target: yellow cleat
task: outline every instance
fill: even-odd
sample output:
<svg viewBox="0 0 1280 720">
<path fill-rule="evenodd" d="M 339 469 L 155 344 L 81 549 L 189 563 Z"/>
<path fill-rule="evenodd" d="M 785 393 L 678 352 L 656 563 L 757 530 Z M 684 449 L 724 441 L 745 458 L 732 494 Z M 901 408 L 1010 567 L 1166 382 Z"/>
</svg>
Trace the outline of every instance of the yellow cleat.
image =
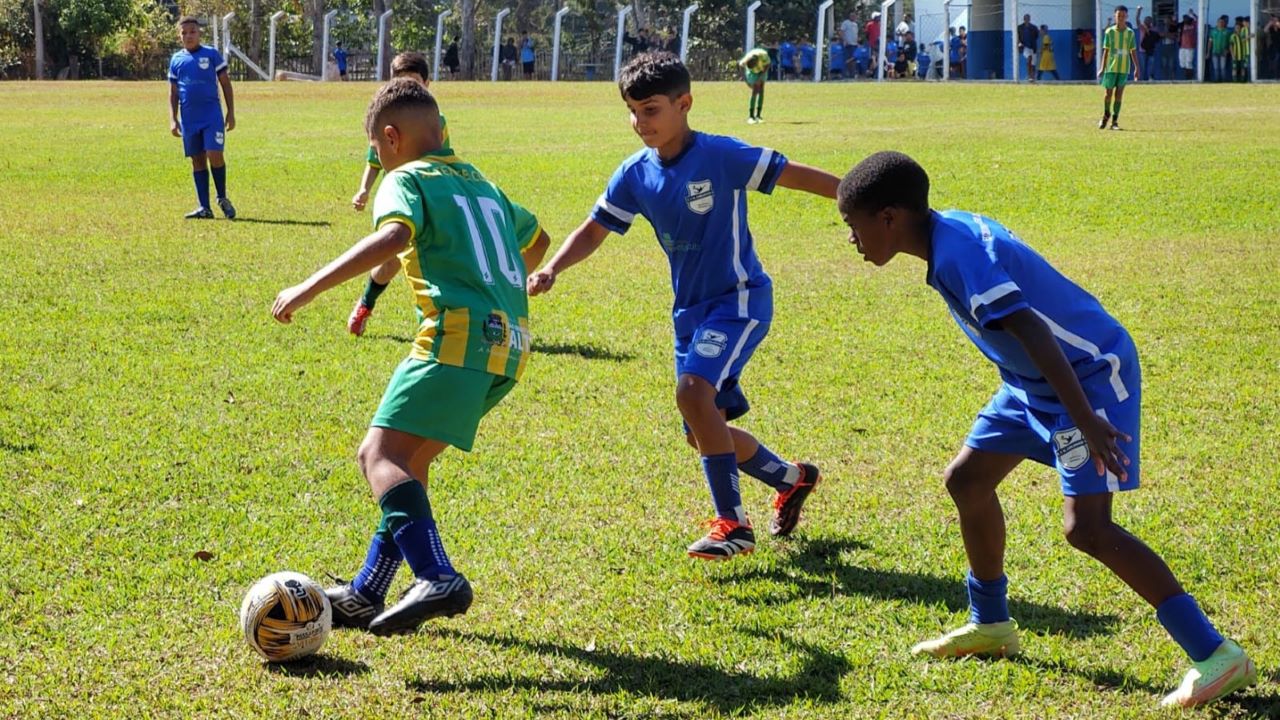
<svg viewBox="0 0 1280 720">
<path fill-rule="evenodd" d="M 1238 690 L 1257 683 L 1257 671 L 1253 662 L 1236 643 L 1226 639 L 1210 657 L 1202 661 L 1193 663 L 1193 668 L 1189 670 L 1179 688 L 1165 697 L 1161 703 L 1164 707 L 1178 706 L 1189 708 L 1209 703 Z"/>
<path fill-rule="evenodd" d="M 1020 653 L 1020 648 L 1016 622 L 1011 619 L 1004 622 L 985 624 L 970 623 L 939 638 L 917 644 L 911 650 L 912 655 L 930 655 L 937 658 L 954 658 L 974 655 L 992 657 L 1009 657 Z"/>
</svg>

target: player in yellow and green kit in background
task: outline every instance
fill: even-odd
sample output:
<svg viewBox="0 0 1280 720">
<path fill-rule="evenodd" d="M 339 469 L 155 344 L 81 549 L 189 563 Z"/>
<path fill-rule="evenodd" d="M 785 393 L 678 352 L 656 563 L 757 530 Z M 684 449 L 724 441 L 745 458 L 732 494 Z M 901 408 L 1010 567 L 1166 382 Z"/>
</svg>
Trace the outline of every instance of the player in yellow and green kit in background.
<svg viewBox="0 0 1280 720">
<path fill-rule="evenodd" d="M 1099 130 L 1105 129 L 1109 122 L 1111 130 L 1119 130 L 1118 121 L 1124 90 L 1131 71 L 1135 82 L 1139 81 L 1135 32 L 1127 23 L 1127 6 L 1120 5 L 1115 8 L 1115 24 L 1103 31 L 1102 54 L 1099 65 L 1099 76 L 1105 92 L 1104 105 L 1104 114 L 1098 125 Z"/>
<path fill-rule="evenodd" d="M 763 122 L 762 115 L 764 88 L 771 61 L 767 51 L 761 48 L 756 48 L 749 51 L 739 60 L 739 65 L 744 69 L 744 80 L 752 90 L 749 107 L 749 113 L 748 124 L 754 124 Z"/>
</svg>

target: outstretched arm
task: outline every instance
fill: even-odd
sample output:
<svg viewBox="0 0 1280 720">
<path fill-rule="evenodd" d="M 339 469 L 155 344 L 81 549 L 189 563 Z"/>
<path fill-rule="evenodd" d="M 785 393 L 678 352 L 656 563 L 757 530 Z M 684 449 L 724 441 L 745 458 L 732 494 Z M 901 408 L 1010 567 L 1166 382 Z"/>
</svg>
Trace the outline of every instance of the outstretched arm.
<svg viewBox="0 0 1280 720">
<path fill-rule="evenodd" d="M 777 185 L 784 187 L 803 191 L 835 200 L 840 179 L 832 174 L 820 169 L 794 162 L 788 162 L 778 176 Z"/>
<path fill-rule="evenodd" d="M 1030 309 L 1021 309 L 999 320 L 1001 328 L 1017 339 L 1053 390 L 1071 418 L 1080 430 L 1089 446 L 1096 469 L 1100 476 L 1108 470 L 1123 480 L 1127 479 L 1126 467 L 1130 461 L 1117 445 L 1117 438 L 1131 439 L 1095 413 L 1080 383 L 1052 331 L 1040 316 Z"/>
<path fill-rule="evenodd" d="M 281 291 L 275 300 L 272 309 L 273 318 L 282 323 L 291 323 L 293 313 L 302 308 L 324 292 L 350 279 L 381 265 L 402 251 L 411 238 L 412 232 L 408 225 L 398 222 L 390 222 L 364 238 L 347 251 L 303 282 Z"/>
<path fill-rule="evenodd" d="M 609 233 L 608 229 L 594 220 L 589 219 L 573 231 L 550 261 L 541 269 L 531 274 L 528 279 L 527 290 L 530 297 L 550 291 L 558 274 L 587 258 L 597 250 Z"/>
</svg>

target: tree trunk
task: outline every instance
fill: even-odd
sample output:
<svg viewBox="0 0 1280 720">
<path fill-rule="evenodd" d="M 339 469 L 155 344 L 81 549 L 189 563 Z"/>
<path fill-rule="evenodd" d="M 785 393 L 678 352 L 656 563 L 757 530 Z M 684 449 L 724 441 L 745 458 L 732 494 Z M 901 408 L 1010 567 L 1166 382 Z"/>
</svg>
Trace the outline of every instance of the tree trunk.
<svg viewBox="0 0 1280 720">
<path fill-rule="evenodd" d="M 460 61 L 463 80 L 475 80 L 477 66 L 475 36 L 476 0 L 462 0 L 461 15 L 461 26 Z"/>
<path fill-rule="evenodd" d="M 317 74 L 324 78 L 325 63 L 328 59 L 323 57 L 324 25 L 324 19 L 325 9 L 324 0 L 306 0 L 305 6 L 305 13 L 312 23 L 313 27 L 313 37 L 312 66 Z"/>
<path fill-rule="evenodd" d="M 263 11 L 259 0 L 250 0 L 249 4 L 250 12 L 250 32 L 249 55 L 252 60 L 259 65 L 263 65 L 262 52 L 262 33 L 261 29 L 263 22 Z"/>
<path fill-rule="evenodd" d="M 631 0 L 631 4 L 633 8 L 633 16 L 637 30 L 649 27 L 647 10 L 644 4 L 641 0 Z M 655 30 L 657 28 L 649 28 Z"/>
</svg>

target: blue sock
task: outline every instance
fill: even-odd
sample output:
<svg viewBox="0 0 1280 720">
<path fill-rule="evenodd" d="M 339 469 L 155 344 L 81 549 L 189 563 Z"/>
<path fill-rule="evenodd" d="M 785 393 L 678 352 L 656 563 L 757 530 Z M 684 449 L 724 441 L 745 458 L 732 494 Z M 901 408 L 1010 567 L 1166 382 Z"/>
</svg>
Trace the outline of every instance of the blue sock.
<svg viewBox="0 0 1280 720">
<path fill-rule="evenodd" d="M 1184 593 L 1165 600 L 1157 609 L 1157 618 L 1171 636 L 1184 650 L 1193 662 L 1201 662 L 1209 657 L 1225 641 L 1205 615 L 1191 595 Z"/>
<path fill-rule="evenodd" d="M 219 167 L 215 167 L 211 166 L 211 172 L 218 198 L 222 199 L 226 198 L 226 165 Z"/>
<path fill-rule="evenodd" d="M 1011 620 L 1007 605 L 1007 576 L 1002 575 L 998 580 L 984 581 L 975 578 L 971 571 L 967 574 L 967 585 L 971 611 L 969 621 L 979 624 L 1003 622 Z"/>
<path fill-rule="evenodd" d="M 210 209 L 209 190 L 209 171 L 207 170 L 193 171 L 193 175 L 197 197 L 200 207 Z"/>
<path fill-rule="evenodd" d="M 446 554 L 430 509 L 430 504 L 425 490 L 419 481 L 410 479 L 388 490 L 380 500 L 384 515 L 385 526 L 391 533 L 396 544 L 416 578 L 434 578 L 456 574 Z"/>
<path fill-rule="evenodd" d="M 763 444 L 759 444 L 757 452 L 748 460 L 738 464 L 738 468 L 743 472 L 761 481 L 777 490 L 785 490 L 791 487 L 799 477 L 800 472 L 798 467 L 779 458 Z"/>
<path fill-rule="evenodd" d="M 403 559 L 403 555 L 394 542 L 383 538 L 380 534 L 375 534 L 370 544 L 363 566 L 352 582 L 352 586 L 366 598 L 375 602 L 382 602 L 385 598 L 391 583 Z"/>
<path fill-rule="evenodd" d="M 730 519 L 744 524 L 748 521 L 742 509 L 736 460 L 734 453 L 702 457 L 703 468 L 707 479 L 717 517 Z"/>
</svg>

